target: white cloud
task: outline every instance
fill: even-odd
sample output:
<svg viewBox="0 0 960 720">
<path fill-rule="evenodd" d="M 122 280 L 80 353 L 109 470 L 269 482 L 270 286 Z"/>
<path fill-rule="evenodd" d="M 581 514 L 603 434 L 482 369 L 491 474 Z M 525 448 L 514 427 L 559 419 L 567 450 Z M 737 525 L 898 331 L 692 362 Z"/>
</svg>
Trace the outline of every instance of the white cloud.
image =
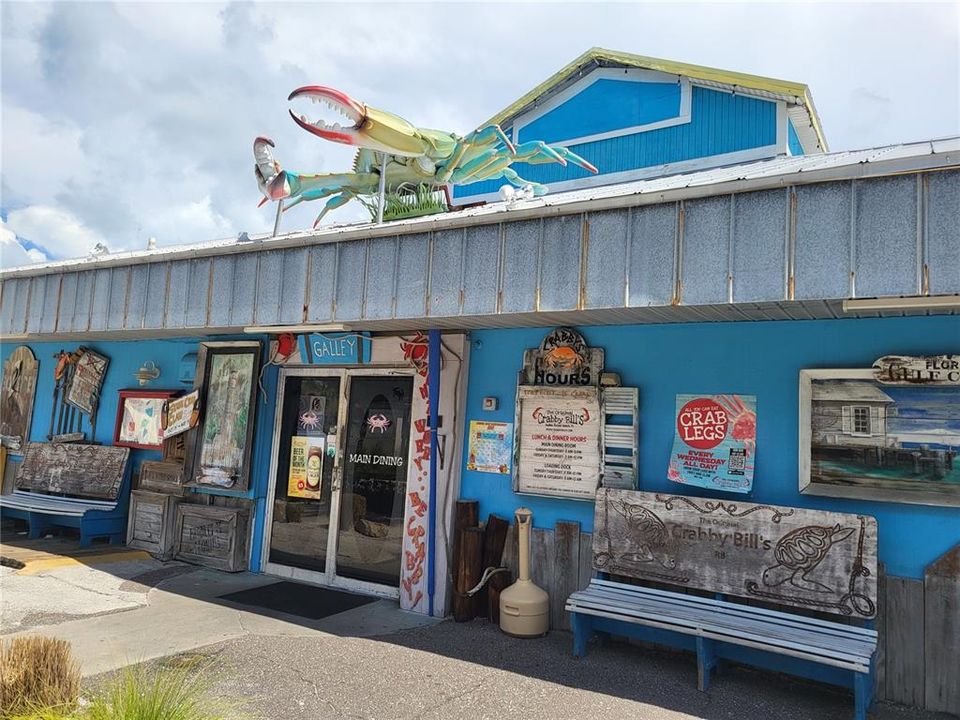
<svg viewBox="0 0 960 720">
<path fill-rule="evenodd" d="M 43 262 L 48 259 L 44 253 L 34 248 L 27 249 L 21 244 L 16 235 L 1 218 L 0 220 L 0 268 L 9 268 Z"/>
<path fill-rule="evenodd" d="M 11 211 L 8 215 L 6 224 L 16 235 L 44 248 L 56 257 L 85 255 L 98 242 L 110 245 L 103 237 L 86 227 L 81 219 L 60 208 L 43 205 L 32 205 L 27 207 Z"/>
<path fill-rule="evenodd" d="M 376 107 L 398 113 L 418 125 L 466 133 L 593 45 L 805 82 L 811 86 L 832 148 L 843 149 L 956 133 L 960 123 L 960 56 L 956 5 L 890 4 L 533 4 L 409 4 L 135 3 L 5 3 L 0 46 L 2 208 L 18 235 L 47 249 L 53 257 L 83 256 L 98 241 L 115 250 L 143 248 L 151 235 L 163 246 L 271 230 L 273 207 L 255 208 L 260 197 L 253 176 L 252 139 L 259 134 L 273 137 L 283 167 L 306 173 L 348 170 L 353 152 L 304 133 L 287 118 L 287 93 L 304 83 L 333 85 Z M 282 219 L 283 230 L 309 227 L 323 203 L 303 203 Z M 328 223 L 364 219 L 365 211 L 356 202 L 328 215 Z M 890 98 L 882 110 L 870 97 Z"/>
</svg>

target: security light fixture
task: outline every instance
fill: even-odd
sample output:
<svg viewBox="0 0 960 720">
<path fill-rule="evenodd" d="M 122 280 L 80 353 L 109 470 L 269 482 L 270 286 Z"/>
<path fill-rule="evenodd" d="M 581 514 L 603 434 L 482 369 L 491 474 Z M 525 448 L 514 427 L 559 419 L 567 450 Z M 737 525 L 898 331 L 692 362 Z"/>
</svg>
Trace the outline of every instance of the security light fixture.
<svg viewBox="0 0 960 720">
<path fill-rule="evenodd" d="M 934 296 L 921 296 L 845 299 L 842 305 L 844 312 L 914 310 L 927 310 L 960 309 L 960 295 L 938 295 Z"/>
</svg>

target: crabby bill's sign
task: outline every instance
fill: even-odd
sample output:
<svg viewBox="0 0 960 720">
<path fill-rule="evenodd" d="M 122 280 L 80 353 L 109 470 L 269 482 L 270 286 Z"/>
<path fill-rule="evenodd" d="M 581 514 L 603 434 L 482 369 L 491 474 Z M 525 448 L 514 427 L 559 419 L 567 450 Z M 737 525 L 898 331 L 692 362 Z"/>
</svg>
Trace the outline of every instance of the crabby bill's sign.
<svg viewBox="0 0 960 720">
<path fill-rule="evenodd" d="M 599 481 L 601 469 L 600 441 L 601 431 L 601 412 L 598 386 L 604 360 L 603 349 L 588 347 L 583 337 L 572 328 L 559 328 L 547 334 L 539 347 L 526 350 L 517 393 L 515 435 L 514 490 L 523 493 L 593 500 Z"/>
</svg>

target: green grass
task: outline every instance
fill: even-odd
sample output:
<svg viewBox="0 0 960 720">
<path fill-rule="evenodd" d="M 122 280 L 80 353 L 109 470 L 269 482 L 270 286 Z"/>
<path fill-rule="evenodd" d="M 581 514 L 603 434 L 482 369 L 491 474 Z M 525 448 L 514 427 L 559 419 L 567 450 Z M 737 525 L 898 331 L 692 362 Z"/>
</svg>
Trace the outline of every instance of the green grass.
<svg viewBox="0 0 960 720">
<path fill-rule="evenodd" d="M 228 717 L 236 717 L 236 713 L 228 713 L 221 704 L 207 699 L 208 682 L 203 672 L 198 672 L 193 666 L 149 670 L 143 666 L 135 666 L 123 670 L 109 682 L 102 694 L 95 698 L 79 717 L 83 720 L 224 720 Z"/>
<path fill-rule="evenodd" d="M 448 210 L 445 196 L 441 190 L 434 186 L 423 184 L 415 187 L 404 185 L 396 191 L 385 194 L 383 220 L 388 221 L 415 217 L 444 212 Z M 358 198 L 367 208 L 371 215 L 371 219 L 376 221 L 379 198 L 375 195 L 368 200 L 362 197 Z"/>
</svg>

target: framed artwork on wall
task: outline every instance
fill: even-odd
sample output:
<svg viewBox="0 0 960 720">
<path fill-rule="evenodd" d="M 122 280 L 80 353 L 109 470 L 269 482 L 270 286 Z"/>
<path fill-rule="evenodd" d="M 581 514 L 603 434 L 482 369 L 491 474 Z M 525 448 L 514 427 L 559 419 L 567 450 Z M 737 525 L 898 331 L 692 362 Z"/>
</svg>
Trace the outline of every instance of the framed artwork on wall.
<svg viewBox="0 0 960 720">
<path fill-rule="evenodd" d="M 119 391 L 119 396 L 113 444 L 117 446 L 144 449 L 161 449 L 164 437 L 161 421 L 164 404 L 167 400 L 176 395 L 178 391 L 168 390 L 145 390 L 130 389 Z"/>
<path fill-rule="evenodd" d="M 928 505 L 960 506 L 960 385 L 922 384 L 895 385 L 879 382 L 873 369 L 801 370 L 800 377 L 799 490 L 806 494 Z"/>
<path fill-rule="evenodd" d="M 233 491 L 246 491 L 249 485 L 257 386 L 261 359 L 261 343 L 257 341 L 202 342 L 198 354 L 195 386 L 200 392 L 201 418 L 196 427 L 185 435 L 189 471 L 186 485 L 216 487 Z"/>
<path fill-rule="evenodd" d="M 21 452 L 29 440 L 39 365 L 32 351 L 26 346 L 20 346 L 15 349 L 4 364 L 2 379 L 2 390 L 0 396 L 0 443 L 15 452 Z"/>
</svg>

